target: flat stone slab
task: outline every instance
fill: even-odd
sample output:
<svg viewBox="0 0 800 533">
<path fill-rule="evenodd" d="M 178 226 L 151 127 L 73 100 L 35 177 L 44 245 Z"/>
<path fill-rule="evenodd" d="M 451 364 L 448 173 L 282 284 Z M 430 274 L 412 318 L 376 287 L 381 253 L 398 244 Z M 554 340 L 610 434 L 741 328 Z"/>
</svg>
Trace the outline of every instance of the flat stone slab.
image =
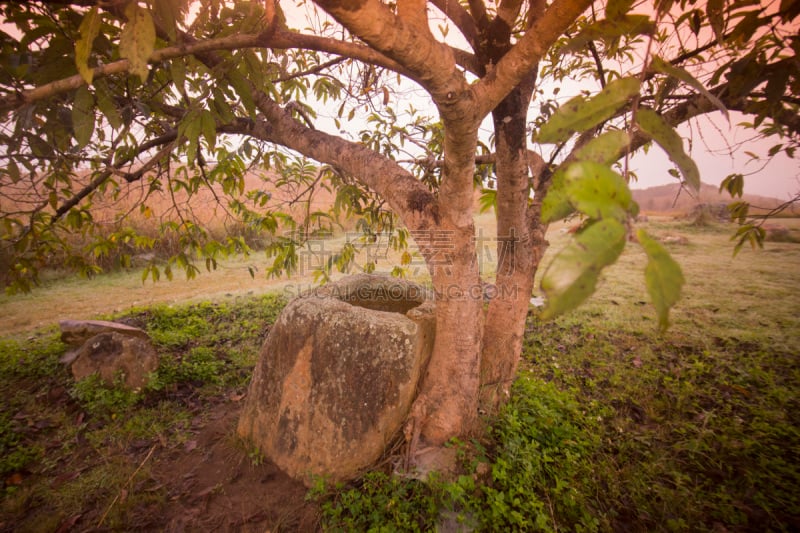
<svg viewBox="0 0 800 533">
<path fill-rule="evenodd" d="M 61 331 L 61 339 L 65 344 L 72 345 L 80 345 L 90 338 L 101 333 L 116 332 L 133 337 L 137 337 L 149 340 L 148 334 L 142 329 L 120 323 L 110 321 L 94 320 L 63 320 L 58 323 Z"/>
</svg>

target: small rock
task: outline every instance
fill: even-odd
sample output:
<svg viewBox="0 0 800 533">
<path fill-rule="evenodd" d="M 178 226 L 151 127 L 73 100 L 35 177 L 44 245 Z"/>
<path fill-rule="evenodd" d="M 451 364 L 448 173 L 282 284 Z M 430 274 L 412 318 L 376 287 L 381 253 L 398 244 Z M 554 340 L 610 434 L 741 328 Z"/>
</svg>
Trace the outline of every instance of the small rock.
<svg viewBox="0 0 800 533">
<path fill-rule="evenodd" d="M 149 374 L 158 368 L 159 358 L 158 354 L 149 340 L 136 336 L 130 336 L 114 331 L 94 335 L 75 351 L 71 370 L 75 379 L 81 380 L 97 372 L 107 384 L 113 384 L 116 376 L 121 373 L 126 386 L 132 389 L 140 388 L 146 385 Z"/>
<path fill-rule="evenodd" d="M 761 227 L 765 232 L 765 241 L 770 242 L 780 242 L 795 243 L 800 242 L 800 237 L 792 234 L 791 230 L 788 227 L 776 224 L 766 224 Z"/>
<path fill-rule="evenodd" d="M 671 244 L 686 245 L 690 243 L 687 237 L 680 235 L 667 235 L 661 238 L 661 242 L 665 244 Z"/>
</svg>

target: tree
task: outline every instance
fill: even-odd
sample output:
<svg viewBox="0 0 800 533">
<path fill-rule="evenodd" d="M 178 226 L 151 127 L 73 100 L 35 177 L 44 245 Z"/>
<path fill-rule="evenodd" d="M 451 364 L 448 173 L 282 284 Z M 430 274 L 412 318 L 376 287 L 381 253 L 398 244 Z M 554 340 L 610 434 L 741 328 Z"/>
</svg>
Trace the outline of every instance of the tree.
<svg viewBox="0 0 800 533">
<path fill-rule="evenodd" d="M 600 270 L 616 260 L 632 233 L 631 218 L 638 211 L 627 187 L 627 155 L 654 142 L 668 152 L 687 187 L 696 189 L 701 179 L 674 127 L 706 113 L 736 111 L 749 115 L 758 134 L 784 138 L 774 150 L 793 155 L 800 134 L 798 58 L 800 40 L 792 30 L 800 10 L 798 2 L 670 1 L 635 4 L 630 0 L 435 1 L 318 0 L 307 30 L 293 30 L 279 2 L 34 0 L 0 2 L 4 20 L 0 58 L 0 110 L 3 114 L 2 246 L 9 265 L 4 281 L 11 288 L 29 288 L 46 258 L 57 253 L 89 273 L 96 267 L 70 248 L 69 232 L 86 234 L 97 257 L 123 242 L 152 247 L 154 240 L 122 230 L 93 237 L 92 198 L 125 194 L 127 184 L 144 183 L 140 212 L 148 212 L 147 197 L 159 190 L 192 194 L 214 185 L 230 198 L 222 204 L 248 223 L 270 231 L 295 227 L 299 231 L 276 237 L 268 249 L 275 259 L 274 271 L 292 270 L 299 244 L 330 214 L 310 213 L 300 223 L 271 204 L 265 191 L 243 192 L 247 165 L 270 166 L 279 173 L 273 187 L 300 182 L 301 188 L 332 187 L 338 191 L 336 206 L 362 216 L 364 232 L 394 231 L 398 244 L 410 233 L 424 257 L 436 295 L 437 332 L 433 354 L 405 431 L 410 442 L 436 445 L 477 429 L 479 408 L 491 410 L 504 401 L 517 367 L 534 276 L 545 251 L 547 224 L 578 213 L 584 220 L 572 243 L 557 255 L 542 280 L 548 299 L 545 317 L 571 310 L 592 293 Z M 491 168 L 497 190 L 484 190 L 483 203 L 495 206 L 497 221 L 497 293 L 484 312 L 473 219 L 474 192 Z M 634 237 L 649 255 L 646 282 L 663 327 L 683 281 L 679 268 L 658 243 L 639 230 Z M 189 249 L 205 257 L 211 267 L 220 252 L 247 249 L 242 239 L 205 240 L 204 232 L 176 202 L 177 219 L 164 224 L 163 232 L 179 235 L 181 246 L 164 271 L 177 265 L 196 272 Z M 433 121 L 417 113 L 404 120 L 390 104 L 402 79 L 421 88 L 438 115 Z M 340 132 L 342 122 L 365 109 L 370 128 L 356 138 Z M 581 95 L 561 103 L 543 87 L 580 82 Z M 315 111 L 331 100 L 340 106 L 330 128 Z M 492 140 L 482 139 L 479 128 L 486 117 L 491 120 Z M 731 193 L 741 191 L 741 175 L 725 182 Z M 403 157 L 404 144 L 417 147 L 413 158 Z"/>
</svg>

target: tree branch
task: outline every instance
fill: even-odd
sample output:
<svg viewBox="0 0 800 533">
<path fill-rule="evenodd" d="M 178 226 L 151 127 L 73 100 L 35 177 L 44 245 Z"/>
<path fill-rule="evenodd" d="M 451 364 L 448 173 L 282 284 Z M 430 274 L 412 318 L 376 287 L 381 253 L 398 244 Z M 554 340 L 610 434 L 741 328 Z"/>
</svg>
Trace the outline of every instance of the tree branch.
<svg viewBox="0 0 800 533">
<path fill-rule="evenodd" d="M 419 32 L 415 25 L 396 15 L 385 5 L 378 0 L 364 0 L 344 5 L 336 0 L 318 0 L 317 4 L 324 9 L 352 34 L 362 40 L 370 47 L 400 64 L 406 69 L 410 78 L 416 81 L 431 94 L 435 103 L 440 107 L 468 90 L 468 86 L 462 74 L 458 71 L 453 53 L 450 47 L 438 41 L 428 32 Z"/>
<path fill-rule="evenodd" d="M 163 148 L 146 163 L 135 173 L 125 175 L 125 180 L 130 183 L 138 180 L 158 161 L 168 154 L 172 148 L 172 144 L 177 138 L 177 131 L 172 131 L 141 145 L 135 154 L 130 154 L 118 162 L 110 169 L 105 170 L 96 176 L 84 187 L 64 203 L 57 208 L 50 222 L 51 226 L 94 191 L 124 165 L 132 161 L 141 154 L 154 147 L 166 144 L 167 146 Z"/>
<path fill-rule="evenodd" d="M 318 130 L 313 130 L 295 120 L 289 111 L 282 108 L 261 92 L 255 95 L 256 105 L 268 120 L 255 122 L 248 134 L 265 141 L 276 143 L 298 152 L 319 162 L 328 164 L 354 177 L 360 182 L 383 197 L 408 226 L 415 229 L 426 229 L 432 226 L 438 216 L 438 205 L 432 194 L 407 171 L 390 159 L 376 153 L 367 147 Z"/>
<path fill-rule="evenodd" d="M 453 22 L 470 45 L 473 51 L 476 51 L 478 47 L 478 29 L 473 19 L 457 0 L 433 0 L 432 2 L 449 20 Z"/>
<path fill-rule="evenodd" d="M 439 220 L 438 202 L 431 192 L 410 173 L 392 160 L 360 144 L 310 128 L 297 121 L 292 115 L 290 109 L 284 109 L 270 98 L 265 92 L 258 90 L 252 82 L 245 80 L 256 104 L 266 120 L 250 121 L 246 120 L 237 122 L 243 133 L 268 142 L 276 143 L 322 163 L 328 164 L 353 176 L 364 185 L 382 196 L 409 227 L 416 229 L 427 229 Z M 214 68 L 222 60 L 212 52 L 196 55 L 207 67 Z M 232 132 L 232 124 L 227 131 Z"/>
<path fill-rule="evenodd" d="M 783 126 L 789 130 L 791 134 L 800 137 L 800 115 L 788 109 L 783 109 L 771 113 L 770 117 L 774 122 Z M 728 109 L 739 111 L 746 114 L 758 114 L 763 113 L 758 108 L 764 104 L 744 98 L 721 98 Z"/>
<path fill-rule="evenodd" d="M 223 50 L 233 50 L 247 48 L 303 48 L 336 54 L 386 68 L 410 77 L 410 73 L 399 64 L 365 46 L 335 40 L 280 30 L 282 31 L 268 31 L 256 34 L 240 34 L 201 41 L 194 41 L 155 50 L 148 60 L 151 64 L 179 57 Z M 75 75 L 28 90 L 6 95 L 0 98 L 0 116 L 4 116 L 10 111 L 78 88 L 86 84 L 81 75 Z M 94 78 L 98 78 L 128 72 L 131 66 L 126 58 L 96 67 L 92 70 Z"/>
<path fill-rule="evenodd" d="M 495 18 L 492 22 L 493 25 L 501 22 L 508 26 L 510 31 L 514 26 L 514 23 L 521 10 L 522 0 L 502 0 L 497 8 L 497 14 Z"/>
<path fill-rule="evenodd" d="M 149 58 L 150 64 L 187 55 L 216 50 L 229 50 L 252 47 L 263 46 L 261 33 L 260 34 L 234 35 L 210 40 L 172 46 L 156 50 Z M 4 115 L 11 110 L 75 89 L 86 84 L 81 75 L 75 75 L 25 91 L 20 92 L 0 98 L 0 115 Z M 93 68 L 93 74 L 95 78 L 128 72 L 130 65 L 128 59 L 123 59 Z"/>
<path fill-rule="evenodd" d="M 521 82 L 538 63 L 552 44 L 568 29 L 579 15 L 591 4 L 591 0 L 555 0 L 540 17 L 536 19 L 524 35 L 504 56 L 487 76 L 475 85 L 474 89 L 480 106 L 479 115 L 484 116 L 493 110 L 510 90 Z"/>
<path fill-rule="evenodd" d="M 322 71 L 345 61 L 346 58 L 342 57 L 338 57 L 320 64 L 316 66 L 303 71 L 285 75 L 273 80 L 273 83 L 279 83 L 314 74 L 317 74 Z"/>
<path fill-rule="evenodd" d="M 30 0 L 6 0 L 7 3 L 24 5 L 28 5 L 32 3 L 43 5 L 67 6 L 92 7 L 98 3 L 97 0 L 38 0 L 34 2 Z"/>
<path fill-rule="evenodd" d="M 409 163 L 428 168 L 440 168 L 444 167 L 445 163 L 443 159 L 432 156 L 424 157 L 396 161 L 399 163 Z M 489 154 L 481 154 L 475 155 L 474 161 L 476 165 L 482 165 L 491 164 L 496 161 L 496 156 L 493 152 Z"/>
<path fill-rule="evenodd" d="M 593 41 L 589 40 L 587 44 L 588 47 L 596 64 L 598 76 L 599 81 L 602 88 L 605 88 L 606 84 L 606 80 L 605 71 L 600 57 L 597 49 Z"/>
<path fill-rule="evenodd" d="M 396 61 L 366 46 L 350 42 L 285 30 L 278 30 L 267 44 L 272 47 L 282 49 L 295 48 L 311 50 L 333 54 L 355 59 L 365 63 L 389 69 L 402 75 L 411 77 L 411 73 Z"/>
<path fill-rule="evenodd" d="M 488 28 L 490 21 L 486 11 L 485 5 L 482 0 L 468 0 L 468 3 L 472 17 L 479 31 L 482 32 Z"/>
<path fill-rule="evenodd" d="M 767 212 L 760 214 L 748 215 L 748 218 L 761 221 L 756 226 L 761 226 L 768 220 L 774 217 L 789 208 L 794 206 L 796 204 L 800 203 L 800 193 L 796 193 L 792 198 L 773 208 L 769 209 L 751 205 L 751 207 L 764 210 Z"/>
</svg>

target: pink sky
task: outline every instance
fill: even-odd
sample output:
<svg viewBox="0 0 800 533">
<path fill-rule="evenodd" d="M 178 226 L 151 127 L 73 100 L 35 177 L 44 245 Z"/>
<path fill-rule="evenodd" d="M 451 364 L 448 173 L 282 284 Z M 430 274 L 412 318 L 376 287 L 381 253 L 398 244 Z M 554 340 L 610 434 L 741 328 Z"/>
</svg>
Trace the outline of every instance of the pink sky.
<svg viewBox="0 0 800 533">
<path fill-rule="evenodd" d="M 746 116 L 732 112 L 730 126 L 718 112 L 700 120 L 693 129 L 685 126 L 680 127 L 678 131 L 686 138 L 692 137 L 690 154 L 698 165 L 702 182 L 717 186 L 729 174 L 740 173 L 745 174 L 745 192 L 785 200 L 800 192 L 800 160 L 791 158 L 781 153 L 767 161 L 767 151 L 775 144 L 779 144 L 783 141 L 777 137 L 752 141 L 754 131 L 736 124 L 748 120 Z M 674 166 L 660 148 L 654 147 L 646 154 L 641 152 L 632 158 L 631 162 L 639 177 L 638 183 L 632 184 L 632 188 L 643 188 L 675 182 L 675 178 L 669 175 L 668 170 Z M 745 152 L 752 152 L 766 159 L 754 160 Z"/>
</svg>

